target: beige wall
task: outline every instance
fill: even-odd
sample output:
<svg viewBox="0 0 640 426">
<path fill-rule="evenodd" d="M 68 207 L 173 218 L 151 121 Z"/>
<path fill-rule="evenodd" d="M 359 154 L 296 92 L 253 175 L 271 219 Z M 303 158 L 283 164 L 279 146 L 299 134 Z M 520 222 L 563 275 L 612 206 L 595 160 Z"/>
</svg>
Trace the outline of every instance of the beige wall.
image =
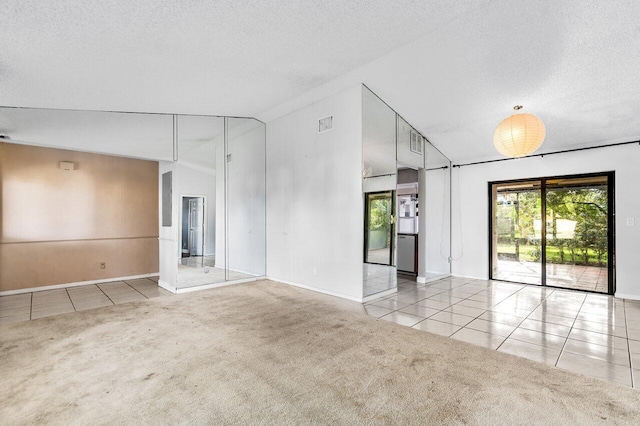
<svg viewBox="0 0 640 426">
<path fill-rule="evenodd" d="M 4 291 L 75 282 L 112 278 L 158 272 L 158 166 L 157 162 L 55 149 L 0 143 L 0 291 Z M 76 169 L 71 172 L 59 169 L 59 161 L 74 161 Z M 100 262 L 106 262 L 106 269 L 100 269 Z"/>
</svg>

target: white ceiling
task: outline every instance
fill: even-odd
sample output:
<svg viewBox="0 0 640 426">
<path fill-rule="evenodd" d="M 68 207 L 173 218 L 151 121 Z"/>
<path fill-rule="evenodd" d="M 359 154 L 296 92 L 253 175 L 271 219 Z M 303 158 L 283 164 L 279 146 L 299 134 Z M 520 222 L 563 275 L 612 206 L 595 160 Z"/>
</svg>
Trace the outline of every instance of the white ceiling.
<svg viewBox="0 0 640 426">
<path fill-rule="evenodd" d="M 172 115 L 148 114 L 129 114 L 88 111 L 75 111 L 13 108 L 0 108 L 0 134 L 20 143 L 49 147 L 131 157 L 136 158 L 172 161 L 173 157 L 173 119 Z"/>
<path fill-rule="evenodd" d="M 640 3 L 636 0 L 588 1 L 584 0 L 542 1 L 521 0 L 431 1 L 376 0 L 367 2 L 327 1 L 189 1 L 155 0 L 137 1 L 59 0 L 52 2 L 3 1 L 3 23 L 0 27 L 0 105 L 17 106 L 254 116 L 266 121 L 310 101 L 362 82 L 383 98 L 455 162 L 498 157 L 491 142 L 494 127 L 511 112 L 512 105 L 523 104 L 526 112 L 537 114 L 547 125 L 547 140 L 540 151 L 640 139 L 640 121 L 635 116 L 640 107 Z"/>
<path fill-rule="evenodd" d="M 427 8 L 421 0 L 353 2 L 341 0 L 192 0 L 186 1 L 164 0 L 66 0 L 44 1 L 3 0 L 0 30 L 0 105 L 130 111 L 184 113 L 242 116 L 254 116 L 305 91 L 331 80 L 433 30 L 433 26 L 441 26 L 471 5 L 451 6 L 448 0 L 431 1 Z"/>
</svg>

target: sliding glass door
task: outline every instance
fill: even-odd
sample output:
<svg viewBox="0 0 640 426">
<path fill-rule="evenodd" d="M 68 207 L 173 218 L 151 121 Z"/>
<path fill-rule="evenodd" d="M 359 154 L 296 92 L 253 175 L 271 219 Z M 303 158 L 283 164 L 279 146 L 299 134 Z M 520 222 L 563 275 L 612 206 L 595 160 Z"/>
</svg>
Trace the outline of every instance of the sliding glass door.
<svg viewBox="0 0 640 426">
<path fill-rule="evenodd" d="M 490 277 L 494 279 L 612 294 L 614 290 L 613 173 L 532 179 L 519 181 L 490 183 L 491 211 L 491 240 Z"/>
<path fill-rule="evenodd" d="M 546 216 L 547 220 L 546 239 L 546 284 L 552 286 L 608 293 L 610 251 L 609 250 L 609 184 L 607 175 L 581 177 L 546 179 Z"/>
<path fill-rule="evenodd" d="M 542 284 L 540 239 L 541 195 L 541 186 L 540 181 L 521 181 L 496 184 L 492 185 L 493 211 L 493 218 L 492 229 L 493 233 L 492 248 L 494 261 L 492 263 L 492 279 L 518 282 L 538 285 Z"/>
</svg>

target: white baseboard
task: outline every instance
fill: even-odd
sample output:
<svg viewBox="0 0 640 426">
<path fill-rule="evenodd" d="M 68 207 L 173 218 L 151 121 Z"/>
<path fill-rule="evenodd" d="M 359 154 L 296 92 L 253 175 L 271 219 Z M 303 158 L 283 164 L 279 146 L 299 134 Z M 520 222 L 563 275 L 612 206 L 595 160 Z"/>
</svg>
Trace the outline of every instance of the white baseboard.
<svg viewBox="0 0 640 426">
<path fill-rule="evenodd" d="M 627 299 L 632 300 L 640 300 L 640 295 L 633 295 L 616 292 L 614 295 L 615 298 Z"/>
<path fill-rule="evenodd" d="M 384 297 L 397 293 L 397 287 L 392 289 L 391 289 L 368 296 L 364 297 L 363 296 L 362 303 L 370 302 L 369 301 Z"/>
<path fill-rule="evenodd" d="M 305 289 L 332 296 L 354 301 L 359 303 L 363 303 L 363 299 L 361 296 L 360 298 L 346 295 L 339 293 L 317 288 L 305 285 L 298 283 L 287 281 L 271 277 L 267 277 L 266 279 L 293 286 Z"/>
<path fill-rule="evenodd" d="M 81 286 L 120 281 L 138 279 L 151 277 L 159 275 L 159 272 L 157 273 L 144 274 L 138 275 L 103 279 L 69 283 L 65 283 L 61 284 L 21 289 L 4 291 L 0 291 L 0 296 L 4 296 L 27 293 L 50 290 Z"/>
<path fill-rule="evenodd" d="M 158 285 L 162 288 L 172 293 L 176 294 L 176 288 L 171 286 L 170 284 L 164 281 L 160 280 L 158 280 Z"/>
<path fill-rule="evenodd" d="M 237 280 L 221 282 L 219 283 L 207 284 L 190 287 L 182 288 L 176 288 L 176 291 L 173 293 L 180 294 L 187 293 L 197 291 L 210 289 L 222 287 L 239 284 L 258 281 L 267 277 L 262 276 L 260 277 L 254 277 Z"/>
<path fill-rule="evenodd" d="M 422 284 L 430 283 L 433 282 L 448 278 L 452 276 L 451 274 L 441 274 L 443 275 L 428 278 L 419 276 L 416 278 L 416 282 Z"/>
<path fill-rule="evenodd" d="M 475 279 L 473 280 L 489 280 L 489 278 L 488 277 L 484 277 L 472 276 L 455 274 L 451 274 L 451 277 L 454 278 Z"/>
</svg>

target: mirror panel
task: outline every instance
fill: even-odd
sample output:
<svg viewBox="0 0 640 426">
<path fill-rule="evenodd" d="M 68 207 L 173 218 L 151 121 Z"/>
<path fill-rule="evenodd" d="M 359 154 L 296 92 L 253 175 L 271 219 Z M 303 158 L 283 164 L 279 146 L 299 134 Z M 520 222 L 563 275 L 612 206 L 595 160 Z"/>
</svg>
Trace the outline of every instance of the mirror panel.
<svg viewBox="0 0 640 426">
<path fill-rule="evenodd" d="M 423 168 L 425 163 L 424 157 L 425 141 L 419 133 L 401 117 L 397 116 L 397 161 L 399 167 Z"/>
<path fill-rule="evenodd" d="M 227 118 L 227 192 L 227 280 L 244 279 L 266 275 L 266 127 L 263 123 L 254 119 Z"/>
<path fill-rule="evenodd" d="M 451 271 L 450 257 L 451 253 L 450 244 L 451 226 L 450 199 L 451 177 L 451 161 L 430 143 L 426 142 L 426 164 L 425 173 L 426 183 L 425 200 L 420 200 L 419 207 L 420 214 L 424 214 L 425 250 L 425 270 L 420 275 L 429 279 L 436 276 L 448 275 Z"/>
<path fill-rule="evenodd" d="M 224 182 L 224 162 L 217 159 L 224 158 L 224 117 L 192 116 L 177 116 L 178 155 L 177 168 L 176 194 L 179 211 L 178 218 L 178 261 L 177 288 L 182 288 L 224 282 L 226 277 L 225 270 L 225 254 L 223 242 L 225 238 L 224 217 L 224 187 L 222 186 L 222 197 L 218 193 L 219 181 Z"/>
<path fill-rule="evenodd" d="M 368 297 L 383 292 L 396 289 L 397 285 L 396 250 L 397 236 L 395 222 L 397 217 L 396 204 L 396 182 L 397 178 L 396 155 L 396 112 L 363 85 L 362 100 L 363 183 L 364 223 L 363 284 L 363 297 Z"/>
<path fill-rule="evenodd" d="M 158 222 L 153 229 L 145 229 L 145 235 L 158 234 L 160 281 L 166 288 L 180 289 L 266 275 L 266 189 L 265 185 L 266 131 L 264 123 L 251 119 L 200 116 L 2 107 L 0 111 L 0 134 L 8 144 L 29 145 L 108 155 L 105 161 L 116 161 L 118 156 L 150 160 L 151 166 L 156 166 L 157 182 L 151 187 L 140 185 L 129 186 L 129 192 L 136 192 L 124 201 L 117 193 L 117 188 L 103 187 L 99 193 L 101 198 L 113 193 L 113 204 L 122 201 L 129 210 L 139 205 L 142 201 L 157 200 Z M 100 232 L 102 220 L 90 229 Z M 118 180 L 117 172 L 112 178 Z"/>
<path fill-rule="evenodd" d="M 363 152 L 363 176 L 366 178 L 378 176 L 391 175 L 396 174 L 396 113 L 373 93 L 367 88 L 363 86 L 362 97 L 362 130 Z"/>
</svg>

